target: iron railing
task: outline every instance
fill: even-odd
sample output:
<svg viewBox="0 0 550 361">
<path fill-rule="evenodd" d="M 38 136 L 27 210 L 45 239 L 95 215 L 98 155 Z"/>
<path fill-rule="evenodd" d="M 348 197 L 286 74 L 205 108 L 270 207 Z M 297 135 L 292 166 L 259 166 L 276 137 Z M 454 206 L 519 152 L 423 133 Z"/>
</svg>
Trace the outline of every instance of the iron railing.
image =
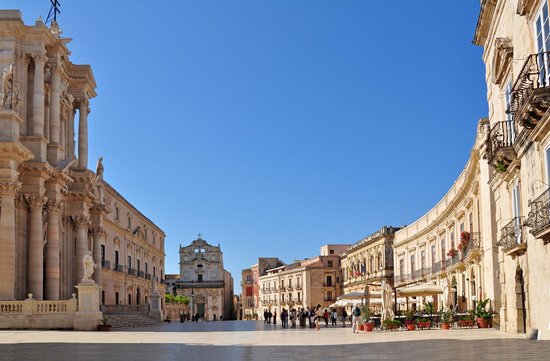
<svg viewBox="0 0 550 361">
<path fill-rule="evenodd" d="M 550 87 L 550 52 L 541 52 L 543 53 L 532 54 L 527 58 L 513 86 L 511 94 L 511 100 L 507 112 L 511 114 L 517 122 L 529 130 L 536 126 L 536 121 L 542 117 L 543 113 L 543 109 L 530 109 L 526 106 L 533 100 L 532 97 L 538 90 Z M 537 106 L 548 108 L 548 106 L 537 102 Z"/>
<path fill-rule="evenodd" d="M 550 227 L 550 188 L 548 188 L 540 195 L 529 203 L 530 211 L 526 220 L 523 224 L 531 228 L 530 233 L 536 236 Z"/>
<path fill-rule="evenodd" d="M 486 143 L 486 158 L 489 163 L 492 163 L 500 149 L 512 154 L 507 157 L 515 156 L 513 146 L 517 132 L 517 125 L 512 121 L 499 121 L 492 126 L 487 136 Z M 508 163 L 514 159 L 507 159 Z"/>
<path fill-rule="evenodd" d="M 522 221 L 521 217 L 515 217 L 507 224 L 501 229 L 501 235 L 499 241 L 497 242 L 497 246 L 501 247 L 504 252 L 505 252 L 515 247 L 519 244 L 525 243 L 525 238 L 523 234 L 523 228 Z"/>
<path fill-rule="evenodd" d="M 110 261 L 103 259 L 101 260 L 102 266 L 102 268 L 105 268 L 110 269 Z"/>
<path fill-rule="evenodd" d="M 124 272 L 124 266 L 119 264 L 115 264 L 114 267 L 115 271 L 120 272 Z"/>
</svg>

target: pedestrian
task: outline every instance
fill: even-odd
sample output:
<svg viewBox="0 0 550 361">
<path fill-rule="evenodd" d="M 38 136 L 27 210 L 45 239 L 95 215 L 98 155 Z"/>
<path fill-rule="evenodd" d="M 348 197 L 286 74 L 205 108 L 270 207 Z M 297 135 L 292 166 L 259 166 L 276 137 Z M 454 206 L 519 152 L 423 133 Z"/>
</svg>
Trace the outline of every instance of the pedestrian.
<svg viewBox="0 0 550 361">
<path fill-rule="evenodd" d="M 199 318 L 199 313 L 196 313 L 195 318 L 195 322 L 198 322 Z"/>
<path fill-rule="evenodd" d="M 271 310 L 268 310 L 268 323 L 271 324 L 272 317 L 272 313 Z"/>
<path fill-rule="evenodd" d="M 359 330 L 359 326 L 361 311 L 357 304 L 356 304 L 352 312 L 352 329 L 353 333 L 357 333 Z"/>
<path fill-rule="evenodd" d="M 277 312 L 275 309 L 273 312 L 273 324 L 276 324 L 277 316 Z"/>
<path fill-rule="evenodd" d="M 332 320 L 331 324 L 332 326 L 336 326 L 337 324 L 337 313 L 335 308 L 333 308 L 331 312 L 331 322 Z"/>
<path fill-rule="evenodd" d="M 307 313 L 305 309 L 300 308 L 299 311 L 300 324 L 300 328 L 304 328 L 306 327 L 306 323 Z"/>
<path fill-rule="evenodd" d="M 326 326 L 327 328 L 329 324 L 329 314 L 328 309 L 325 309 L 323 313 L 323 318 L 325 322 Z"/>
<path fill-rule="evenodd" d="M 264 314 L 263 312 L 264 320 L 264 324 L 267 323 L 268 323 L 268 314 L 267 309 L 264 309 Z"/>
<path fill-rule="evenodd" d="M 288 313 L 286 309 L 284 307 L 281 312 L 281 318 L 282 328 L 287 328 L 288 324 Z"/>
<path fill-rule="evenodd" d="M 342 327 L 346 328 L 346 321 L 348 316 L 346 311 L 347 310 L 343 309 L 341 314 L 342 320 Z"/>
<path fill-rule="evenodd" d="M 290 311 L 290 315 L 289 315 L 291 323 L 291 328 L 296 328 L 296 311 L 293 307 Z"/>
<path fill-rule="evenodd" d="M 320 324 L 321 320 L 323 317 L 323 312 L 321 306 L 322 305 L 318 305 L 315 314 L 315 328 L 317 331 L 320 330 Z"/>
<path fill-rule="evenodd" d="M 315 318 L 315 311 L 313 307 L 310 307 L 307 314 L 309 327 L 311 328 L 315 327 L 314 316 Z"/>
<path fill-rule="evenodd" d="M 185 315 L 184 315 L 183 311 L 180 311 L 180 316 L 179 314 L 180 318 L 180 323 L 184 323 L 185 319 Z"/>
</svg>

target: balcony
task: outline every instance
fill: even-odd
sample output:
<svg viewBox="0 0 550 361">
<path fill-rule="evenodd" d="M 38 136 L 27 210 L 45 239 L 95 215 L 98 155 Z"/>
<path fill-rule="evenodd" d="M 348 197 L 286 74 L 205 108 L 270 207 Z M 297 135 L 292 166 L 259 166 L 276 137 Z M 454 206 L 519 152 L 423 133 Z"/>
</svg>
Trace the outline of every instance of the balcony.
<svg viewBox="0 0 550 361">
<path fill-rule="evenodd" d="M 325 282 L 324 284 L 323 282 L 323 287 L 327 287 L 330 288 L 335 287 L 335 284 L 331 282 Z"/>
<path fill-rule="evenodd" d="M 505 171 L 509 164 L 517 158 L 516 153 L 513 147 L 516 135 L 518 131 L 515 123 L 511 121 L 500 121 L 493 125 L 489 131 L 486 141 L 486 152 L 485 157 L 489 163 L 498 171 Z"/>
<path fill-rule="evenodd" d="M 135 276 L 136 274 L 136 269 L 135 269 L 128 267 L 127 270 L 128 275 L 130 275 Z"/>
<path fill-rule="evenodd" d="M 527 246 L 526 239 L 524 235 L 523 227 L 521 217 L 515 217 L 506 225 L 501 229 L 501 234 L 500 239 L 497 243 L 497 246 L 501 247 L 503 252 L 508 255 L 513 256 L 524 254 L 526 251 Z"/>
<path fill-rule="evenodd" d="M 289 285 L 286 289 L 288 291 L 292 291 L 293 290 L 293 286 Z"/>
<path fill-rule="evenodd" d="M 326 302 L 330 302 L 335 301 L 334 297 L 324 297 L 324 301 Z"/>
<path fill-rule="evenodd" d="M 105 268 L 110 269 L 110 261 L 103 259 L 101 260 L 102 268 Z"/>
<path fill-rule="evenodd" d="M 512 88 L 511 101 L 508 111 L 513 117 L 516 122 L 527 129 L 534 129 L 542 117 L 550 106 L 550 52 L 543 52 L 545 53 L 531 54 L 526 60 Z"/>
<path fill-rule="evenodd" d="M 151 280 L 152 279 L 152 275 L 148 273 L 147 273 L 145 277 L 146 279 Z"/>
<path fill-rule="evenodd" d="M 142 278 L 145 278 L 145 272 L 143 271 L 138 271 L 138 276 Z"/>
<path fill-rule="evenodd" d="M 536 239 L 543 239 L 545 244 L 550 242 L 550 187 L 539 196 L 529 203 L 530 211 L 524 225 L 531 228 L 530 232 Z"/>
<path fill-rule="evenodd" d="M 114 266 L 114 270 L 118 272 L 124 272 L 124 266 L 119 264 L 115 264 Z"/>
</svg>

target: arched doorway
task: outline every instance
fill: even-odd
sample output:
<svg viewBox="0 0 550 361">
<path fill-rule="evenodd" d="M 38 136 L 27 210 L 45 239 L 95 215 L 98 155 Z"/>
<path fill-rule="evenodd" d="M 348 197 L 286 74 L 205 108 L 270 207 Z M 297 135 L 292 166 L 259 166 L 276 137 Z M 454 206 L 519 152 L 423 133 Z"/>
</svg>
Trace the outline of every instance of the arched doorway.
<svg viewBox="0 0 550 361">
<path fill-rule="evenodd" d="M 526 333 L 526 329 L 527 323 L 526 319 L 527 317 L 527 313 L 525 305 L 526 301 L 525 292 L 525 282 L 523 273 L 522 268 L 518 266 L 516 270 L 516 274 L 515 278 L 516 284 L 516 300 L 517 322 L 517 333 Z"/>
<path fill-rule="evenodd" d="M 137 287 L 136 298 L 136 304 L 139 305 L 141 304 L 141 291 L 140 287 Z"/>
</svg>

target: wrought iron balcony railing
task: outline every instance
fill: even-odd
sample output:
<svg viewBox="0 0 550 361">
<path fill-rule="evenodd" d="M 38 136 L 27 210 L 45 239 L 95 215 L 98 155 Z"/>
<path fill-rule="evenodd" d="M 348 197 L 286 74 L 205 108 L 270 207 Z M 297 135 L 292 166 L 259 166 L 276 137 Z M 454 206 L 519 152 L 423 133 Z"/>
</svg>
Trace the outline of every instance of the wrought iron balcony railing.
<svg viewBox="0 0 550 361">
<path fill-rule="evenodd" d="M 550 229 L 550 188 L 548 188 L 540 195 L 529 203 L 530 211 L 524 225 L 531 228 L 530 233 L 534 235 L 537 238 L 541 238 L 549 233 Z"/>
<path fill-rule="evenodd" d="M 105 268 L 110 269 L 110 261 L 103 259 L 101 260 L 102 266 L 102 268 Z"/>
<path fill-rule="evenodd" d="M 512 88 L 510 105 L 507 111 L 511 114 L 516 122 L 527 129 L 533 129 L 537 124 L 550 106 L 550 52 L 542 52 L 544 53 L 531 54 L 526 60 Z"/>
<path fill-rule="evenodd" d="M 516 159 L 516 154 L 513 147 L 517 131 L 517 125 L 512 121 L 501 121 L 494 124 L 487 135 L 486 144 L 486 152 L 485 157 L 489 163 L 493 165 L 498 170 L 504 171 L 511 162 Z"/>
<path fill-rule="evenodd" d="M 501 229 L 501 235 L 499 241 L 497 242 L 497 246 L 501 247 L 506 254 L 513 255 L 524 253 L 526 246 L 526 239 L 524 235 L 524 230 L 521 217 L 515 217 L 507 224 Z"/>
<path fill-rule="evenodd" d="M 119 264 L 115 264 L 114 267 L 115 271 L 120 272 L 124 272 L 124 266 Z"/>
</svg>

